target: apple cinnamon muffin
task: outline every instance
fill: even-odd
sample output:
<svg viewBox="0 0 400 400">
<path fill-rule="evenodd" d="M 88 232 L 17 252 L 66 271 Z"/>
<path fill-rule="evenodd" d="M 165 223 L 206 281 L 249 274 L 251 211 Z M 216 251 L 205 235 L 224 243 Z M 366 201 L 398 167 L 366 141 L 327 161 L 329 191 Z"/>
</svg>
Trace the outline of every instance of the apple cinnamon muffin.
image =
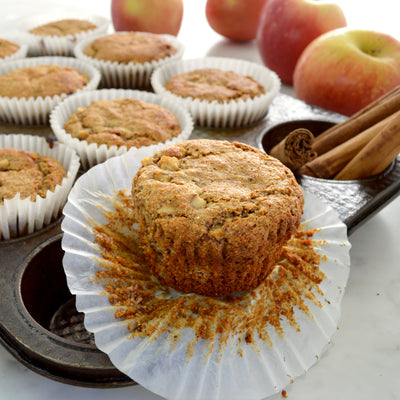
<svg viewBox="0 0 400 400">
<path fill-rule="evenodd" d="M 210 101 L 216 100 L 220 103 L 240 99 L 244 101 L 251 99 L 266 93 L 264 88 L 261 84 L 251 77 L 234 71 L 227 71 L 216 68 L 202 68 L 175 75 L 166 82 L 165 89 L 178 96 Z"/>
<path fill-rule="evenodd" d="M 132 98 L 121 98 L 119 99 L 93 101 L 88 107 L 80 107 L 71 116 L 64 126 L 65 131 L 73 137 L 81 140 L 85 140 L 89 143 L 105 144 L 109 147 L 114 145 L 118 147 L 125 146 L 128 148 L 135 147 L 148 146 L 169 140 L 177 136 L 182 132 L 179 122 L 175 115 L 165 108 L 159 105 Z"/>
<path fill-rule="evenodd" d="M 86 56 L 101 60 L 122 63 L 144 63 L 158 60 L 173 56 L 178 50 L 174 47 L 170 41 L 161 35 L 143 32 L 126 32 L 122 33 L 110 34 L 96 39 L 87 44 L 83 51 Z"/>
<path fill-rule="evenodd" d="M 73 93 L 82 88 L 87 84 L 89 80 L 87 75 L 71 67 L 59 65 L 36 65 L 17 69 L 0 76 L 0 96 L 11 98 L 15 97 L 19 98 L 42 97 L 59 95 L 64 93 L 69 94 Z"/>
<path fill-rule="evenodd" d="M 291 171 L 278 160 L 257 149 L 241 143 L 203 139 L 187 141 L 168 146 L 142 161 L 142 166 L 134 177 L 132 185 L 132 197 L 141 237 L 141 246 L 154 275 L 163 283 L 178 290 L 212 296 L 221 296 L 257 287 L 271 271 L 285 244 L 300 224 L 304 202 L 303 194 Z"/>
<path fill-rule="evenodd" d="M 11 41 L 4 39 L 0 38 L 0 58 L 5 58 L 10 56 L 15 53 L 20 49 L 20 45 Z"/>
<path fill-rule="evenodd" d="M 82 32 L 87 32 L 96 29 L 96 25 L 90 21 L 77 19 L 61 19 L 63 20 L 52 21 L 35 27 L 29 30 L 29 33 L 40 36 L 60 36 L 75 35 Z"/>
<path fill-rule="evenodd" d="M 0 148 L 0 205 L 4 204 L 4 200 L 14 198 L 17 193 L 20 193 L 20 198 L 23 199 L 28 197 L 35 202 L 37 194 L 44 198 L 49 190 L 54 191 L 56 185 L 62 183 L 63 178 L 67 176 L 66 172 L 61 163 L 53 158 L 48 156 L 24 150 L 11 148 Z"/>
</svg>

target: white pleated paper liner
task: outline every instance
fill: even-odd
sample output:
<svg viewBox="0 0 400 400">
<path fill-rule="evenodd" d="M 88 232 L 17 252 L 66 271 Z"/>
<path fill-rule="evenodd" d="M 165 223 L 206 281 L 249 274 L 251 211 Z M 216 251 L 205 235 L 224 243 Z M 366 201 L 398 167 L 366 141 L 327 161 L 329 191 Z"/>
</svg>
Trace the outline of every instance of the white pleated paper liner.
<svg viewBox="0 0 400 400">
<path fill-rule="evenodd" d="M 104 100 L 110 100 L 122 98 L 131 98 L 140 100 L 149 103 L 157 104 L 167 109 L 176 116 L 181 128 L 181 133 L 177 136 L 165 142 L 143 147 L 144 151 L 149 155 L 167 145 L 187 140 L 191 134 L 193 129 L 193 121 L 189 113 L 177 104 L 168 99 L 156 94 L 144 91 L 123 89 L 101 89 L 72 95 L 60 103 L 52 112 L 50 116 L 50 124 L 53 131 L 58 140 L 75 149 L 81 160 L 82 168 L 86 170 L 97 164 L 101 163 L 110 158 L 124 153 L 128 150 L 126 146 L 118 147 L 114 145 L 109 147 L 104 144 L 100 145 L 75 138 L 65 131 L 64 126 L 74 112 L 80 107 L 84 107 L 90 105 L 93 101 Z M 131 151 L 136 152 L 138 148 L 132 148 Z"/>
<path fill-rule="evenodd" d="M 274 72 L 259 64 L 243 60 L 223 57 L 205 57 L 205 58 L 185 60 L 175 60 L 156 69 L 151 78 L 151 84 L 155 92 L 173 98 L 189 110 L 193 117 L 196 124 L 202 126 L 223 128 L 228 127 L 233 128 L 251 124 L 263 118 L 267 113 L 269 106 L 274 98 L 279 92 L 281 84 L 279 78 Z M 251 77 L 261 84 L 264 88 L 266 93 L 257 97 L 244 101 L 240 99 L 221 103 L 217 101 L 210 101 L 187 97 L 178 96 L 172 93 L 165 88 L 166 83 L 175 75 L 202 68 L 215 68 L 227 71 L 231 71 Z"/>
<path fill-rule="evenodd" d="M 17 29 L 23 41 L 28 45 L 28 56 L 73 56 L 73 49 L 77 42 L 85 38 L 106 33 L 110 23 L 109 19 L 96 15 L 76 13 L 48 13 L 50 14 L 36 15 L 21 19 L 17 24 Z M 95 29 L 75 34 L 71 34 L 64 36 L 41 36 L 30 33 L 30 30 L 39 26 L 52 22 L 60 21 L 67 19 L 85 20 L 97 25 Z"/>
<path fill-rule="evenodd" d="M 6 35 L 2 35 L 1 34 L 0 39 L 4 39 L 19 45 L 19 49 L 15 52 L 3 58 L 0 57 L 0 63 L 10 61 L 26 58 L 28 50 L 28 45 L 25 43 L 19 38 L 20 39 L 13 37 L 7 37 Z"/>
<path fill-rule="evenodd" d="M 305 299 L 311 316 L 295 308 L 295 316 L 299 331 L 283 319 L 281 323 L 283 335 L 279 335 L 272 326 L 268 326 L 268 333 L 271 343 L 256 336 L 253 343 L 248 344 L 235 337 L 230 337 L 221 353 L 218 349 L 218 334 L 212 343 L 199 338 L 193 347 L 194 333 L 190 327 L 181 332 L 177 342 L 165 331 L 159 336 L 130 337 L 131 332 L 127 326 L 130 321 L 117 320 L 114 314 L 118 307 L 109 302 L 105 289 L 95 278 L 103 258 L 96 244 L 93 222 L 104 226 L 109 222 L 104 213 L 116 210 L 113 201 L 121 189 L 129 192 L 133 177 L 139 168 L 142 154 L 133 155 L 128 152 L 94 167 L 79 178 L 70 193 L 68 201 L 63 211 L 65 217 L 62 223 L 63 236 L 62 247 L 65 252 L 63 262 L 69 288 L 76 297 L 77 309 L 85 313 L 85 327 L 94 334 L 97 347 L 107 354 L 118 369 L 149 390 L 168 399 L 181 400 L 259 400 L 279 392 L 296 377 L 305 373 L 318 359 L 329 344 L 332 336 L 336 332 L 340 315 L 340 308 L 350 269 L 349 249 L 350 245 L 347 239 L 346 227 L 338 218 L 335 212 L 312 195 L 305 193 L 305 209 L 302 227 L 306 229 L 319 228 L 312 239 L 315 243 L 314 248 L 323 257 L 319 268 L 325 275 L 325 279 L 318 285 L 321 292 L 316 294 L 320 307 Z M 190 294 L 182 294 L 164 287 L 157 296 L 193 296 Z M 204 306 L 215 299 L 198 296 Z M 136 287 L 130 280 L 126 287 Z M 132 302 L 136 298 L 132 292 Z"/>
<path fill-rule="evenodd" d="M 0 119 L 9 123 L 29 125 L 43 125 L 48 124 L 48 120 L 51 110 L 63 99 L 68 96 L 68 92 L 60 95 L 41 97 L 20 98 L 14 97 L 12 98 L 0 96 Z M 22 68 L 41 65 L 57 65 L 71 67 L 88 76 L 89 81 L 83 88 L 78 90 L 77 92 L 96 89 L 100 81 L 100 72 L 94 67 L 76 59 L 71 57 L 63 57 L 35 57 L 0 63 L 0 76 L 15 70 Z"/>
<path fill-rule="evenodd" d="M 23 134 L 2 134 L 0 137 L 0 148 L 12 148 L 25 150 L 49 156 L 60 162 L 64 168 L 67 174 L 60 185 L 57 185 L 54 191 L 49 191 L 44 199 L 38 194 L 35 201 L 31 201 L 30 198 L 21 199 L 19 193 L 12 199 L 5 199 L 3 205 L 0 205 L 0 240 L 7 240 L 11 238 L 32 233 L 41 229 L 53 221 L 60 216 L 62 208 L 66 202 L 70 190 L 76 177 L 80 165 L 79 158 L 73 150 L 62 144 L 56 142 L 51 148 L 44 137 L 34 136 Z"/>
<path fill-rule="evenodd" d="M 184 51 L 184 45 L 174 36 L 166 34 L 161 35 L 167 40 L 178 50 L 175 54 L 168 57 L 150 62 L 138 63 L 124 63 L 114 62 L 106 60 L 102 60 L 90 57 L 84 54 L 84 50 L 87 45 L 94 40 L 104 35 L 97 36 L 80 41 L 74 48 L 74 53 L 75 57 L 98 68 L 101 72 L 102 77 L 100 86 L 104 88 L 144 89 L 151 87 L 150 82 L 151 75 L 156 68 L 170 61 L 182 58 Z M 119 31 L 112 34 L 125 34 L 129 32 Z M 141 33 L 150 34 L 145 32 Z"/>
</svg>

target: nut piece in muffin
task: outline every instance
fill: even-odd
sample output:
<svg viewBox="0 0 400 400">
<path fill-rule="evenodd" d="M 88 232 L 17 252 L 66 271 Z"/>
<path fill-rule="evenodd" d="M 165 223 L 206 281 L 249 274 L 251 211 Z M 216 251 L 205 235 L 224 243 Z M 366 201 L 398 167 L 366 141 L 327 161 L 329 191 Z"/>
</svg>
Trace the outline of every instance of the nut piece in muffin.
<svg viewBox="0 0 400 400">
<path fill-rule="evenodd" d="M 124 63 L 141 63 L 150 62 L 166 58 L 176 54 L 178 50 L 164 37 L 156 34 L 141 32 L 128 32 L 124 33 L 107 35 L 96 39 L 90 43 L 84 48 L 83 53 L 90 57 L 105 61 Z"/>
<path fill-rule="evenodd" d="M 224 102 L 252 99 L 266 93 L 264 87 L 258 82 L 251 77 L 232 71 L 226 71 L 216 68 L 204 68 L 192 70 L 175 76 L 167 81 L 165 88 L 172 93 L 181 97 L 189 97 L 202 100 Z"/>
<path fill-rule="evenodd" d="M 89 106 L 79 108 L 64 125 L 65 131 L 73 137 L 81 140 L 85 140 L 89 143 L 105 144 L 109 147 L 114 145 L 118 147 L 123 146 L 127 146 L 127 148 L 136 147 L 147 146 L 169 140 L 177 136 L 182 132 L 177 118 L 167 109 L 159 105 L 131 98 L 121 98 L 121 99 L 93 101 Z"/>
<path fill-rule="evenodd" d="M 97 26 L 91 22 L 86 20 L 72 19 L 62 19 L 64 20 L 53 21 L 36 27 L 29 30 L 30 33 L 35 35 L 42 36 L 61 36 L 74 35 L 83 32 L 94 30 Z"/>
<path fill-rule="evenodd" d="M 63 94 L 71 94 L 84 87 L 89 81 L 88 76 L 71 67 L 56 65 L 38 65 L 17 69 L 0 76 L 0 96 L 12 98 L 12 97 L 23 98 L 52 96 Z"/>
<path fill-rule="evenodd" d="M 291 171 L 278 160 L 257 149 L 242 143 L 203 139 L 187 141 L 168 146 L 142 161 L 142 166 L 133 179 L 132 196 L 140 231 L 142 248 L 154 275 L 163 283 L 178 290 L 212 296 L 221 296 L 257 287 L 272 270 L 282 248 L 300 224 L 304 202 L 303 194 Z"/>
<path fill-rule="evenodd" d="M 37 196 L 46 197 L 47 191 L 54 191 L 57 184 L 61 184 L 63 179 L 67 174 L 61 163 L 51 157 L 28 151 L 10 148 L 2 148 L 0 151 L 0 205 L 4 204 L 4 199 L 12 199 L 19 192 L 21 200 L 30 196 L 31 201 L 35 201 Z"/>
<path fill-rule="evenodd" d="M 17 44 L 13 42 L 9 41 L 5 39 L 0 38 L 0 58 L 4 58 L 9 56 L 17 52 L 20 48 L 21 47 Z"/>
</svg>

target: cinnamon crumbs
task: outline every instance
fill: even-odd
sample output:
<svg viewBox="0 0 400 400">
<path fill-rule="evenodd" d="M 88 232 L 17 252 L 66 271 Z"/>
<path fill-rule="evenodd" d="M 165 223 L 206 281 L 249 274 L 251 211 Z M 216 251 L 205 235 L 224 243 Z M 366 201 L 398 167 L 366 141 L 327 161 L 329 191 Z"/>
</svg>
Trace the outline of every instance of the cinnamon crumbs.
<svg viewBox="0 0 400 400">
<path fill-rule="evenodd" d="M 316 306 L 323 307 L 315 294 L 322 294 L 319 285 L 325 277 L 319 266 L 321 258 L 314 249 L 314 245 L 319 242 L 312 239 L 315 230 L 300 230 L 291 238 L 275 268 L 265 281 L 254 290 L 218 298 L 203 296 L 195 294 L 183 294 L 161 284 L 152 274 L 139 248 L 136 224 L 133 214 L 133 207 L 128 191 L 120 191 L 116 199 L 112 199 L 116 211 L 101 210 L 107 219 L 106 225 L 91 223 L 100 255 L 97 261 L 101 269 L 96 274 L 94 280 L 104 286 L 104 295 L 108 296 L 114 310 L 115 318 L 126 322 L 129 330 L 128 338 L 146 337 L 154 341 L 166 332 L 173 347 L 178 342 L 186 329 L 190 328 L 195 336 L 187 350 L 187 357 L 191 356 L 196 342 L 202 339 L 206 340 L 210 353 L 215 344 L 220 352 L 231 337 L 237 337 L 240 343 L 255 346 L 258 339 L 271 344 L 268 328 L 273 327 L 279 335 L 283 336 L 282 321 L 287 320 L 294 329 L 300 330 L 294 312 L 297 308 L 311 318 L 313 317 L 304 299 L 308 299 Z"/>
</svg>

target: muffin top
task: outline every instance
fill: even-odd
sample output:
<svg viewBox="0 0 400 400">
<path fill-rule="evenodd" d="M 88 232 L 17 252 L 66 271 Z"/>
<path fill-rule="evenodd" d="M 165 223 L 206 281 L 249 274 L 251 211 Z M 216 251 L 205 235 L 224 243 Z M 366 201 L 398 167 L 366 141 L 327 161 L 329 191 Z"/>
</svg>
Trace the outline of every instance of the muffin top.
<svg viewBox="0 0 400 400">
<path fill-rule="evenodd" d="M 266 93 L 264 87 L 258 82 L 251 77 L 232 71 L 226 71 L 216 68 L 203 68 L 186 72 L 175 76 L 167 81 L 165 88 L 169 91 L 176 95 L 183 97 L 190 97 L 210 101 L 226 102 L 240 99 L 244 100 L 251 99 Z"/>
<path fill-rule="evenodd" d="M 17 52 L 20 48 L 21 47 L 17 44 L 12 42 L 5 39 L 0 38 L 0 58 L 4 58 L 9 56 Z"/>
<path fill-rule="evenodd" d="M 159 105 L 131 98 L 123 98 L 121 99 L 93 101 L 89 106 L 79 108 L 71 116 L 64 126 L 65 131 L 72 136 L 81 140 L 85 140 L 89 143 L 105 144 L 108 146 L 117 145 L 115 146 L 139 147 L 164 142 L 181 134 L 181 129 L 178 120 L 170 111 Z"/>
<path fill-rule="evenodd" d="M 186 141 L 168 146 L 142 161 L 143 165 L 134 179 L 133 192 L 135 198 L 139 198 L 146 200 L 146 212 L 166 219 L 184 215 L 189 216 L 194 222 L 214 220 L 211 224 L 205 223 L 211 228 L 220 226 L 221 218 L 230 215 L 244 216 L 254 213 L 264 214 L 272 209 L 278 209 L 284 200 L 284 207 L 291 213 L 302 213 L 303 201 L 303 194 L 291 171 L 278 160 L 257 149 L 241 143 L 203 139 Z"/>
<path fill-rule="evenodd" d="M 94 40 L 84 48 L 83 53 L 90 57 L 102 60 L 123 63 L 142 63 L 154 61 L 169 57 L 177 53 L 177 50 L 167 39 L 160 35 L 140 32 L 127 32 L 127 33 L 107 35 Z"/>
<path fill-rule="evenodd" d="M 63 36 L 72 35 L 87 31 L 94 30 L 97 26 L 89 21 L 85 20 L 73 19 L 64 19 L 62 20 L 54 21 L 36 27 L 28 31 L 32 34 L 42 36 Z"/>
<path fill-rule="evenodd" d="M 42 97 L 59 95 L 64 93 L 69 94 L 73 93 L 82 88 L 87 84 L 89 79 L 86 74 L 82 74 L 75 69 L 70 67 L 57 65 L 38 65 L 17 69 L 0 76 L 0 96 L 7 97 L 27 98 L 32 97 Z"/>
<path fill-rule="evenodd" d="M 18 193 L 20 193 L 21 200 L 28 197 L 35 202 L 37 194 L 45 198 L 48 190 L 54 191 L 57 184 L 61 184 L 63 178 L 67 176 L 66 172 L 62 165 L 56 160 L 48 156 L 28 151 L 10 148 L 0 149 L 0 204 L 4 204 L 4 199 L 11 199 Z"/>
<path fill-rule="evenodd" d="M 154 274 L 163 284 L 185 292 L 192 292 L 209 296 L 221 296 L 257 287 L 271 271 L 285 244 L 300 224 L 304 201 L 303 194 L 291 171 L 276 159 L 257 149 L 241 143 L 214 140 L 201 139 L 182 142 L 168 146 L 142 161 L 142 165 L 132 182 L 132 198 L 140 232 L 141 248 Z"/>
</svg>

